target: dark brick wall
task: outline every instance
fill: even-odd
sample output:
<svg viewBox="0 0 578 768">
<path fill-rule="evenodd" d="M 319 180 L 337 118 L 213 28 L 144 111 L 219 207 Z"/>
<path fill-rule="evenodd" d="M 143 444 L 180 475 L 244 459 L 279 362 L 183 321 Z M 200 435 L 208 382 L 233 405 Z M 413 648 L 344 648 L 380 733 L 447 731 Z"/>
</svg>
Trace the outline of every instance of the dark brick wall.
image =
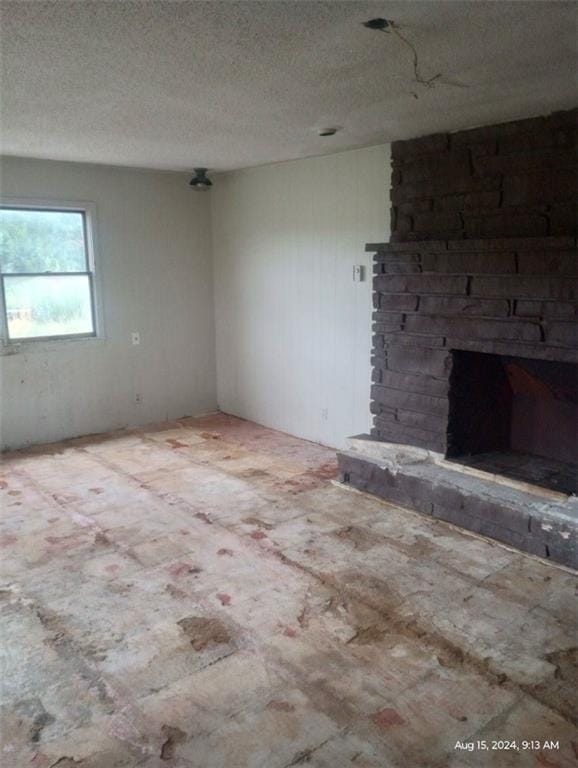
<svg viewBox="0 0 578 768">
<path fill-rule="evenodd" d="M 578 243 L 577 239 L 578 159 L 576 136 L 578 109 L 546 117 L 393 143 L 392 150 L 392 242 L 366 246 L 374 254 L 372 382 L 371 395 L 372 435 L 379 440 L 418 446 L 446 454 L 448 446 L 449 390 L 455 351 L 460 350 L 533 359 L 578 363 L 577 298 Z M 514 497 L 498 500 L 494 492 L 474 490 L 470 477 L 460 491 L 452 474 L 444 486 L 437 465 L 434 476 L 401 468 L 395 473 L 369 457 L 354 453 L 339 453 L 339 463 L 344 481 L 395 503 L 402 504 L 576 568 L 576 531 L 563 504 L 560 508 L 566 529 L 558 531 L 553 508 L 546 527 L 541 525 L 543 509 L 533 522 L 527 513 L 525 495 L 512 491 Z"/>
<path fill-rule="evenodd" d="M 578 168 L 577 137 L 578 109 L 541 117 L 450 134 L 440 134 L 396 143 L 392 144 L 391 241 L 471 238 L 573 236 L 577 230 Z"/>
<path fill-rule="evenodd" d="M 448 391 L 453 349 L 578 363 L 578 346 L 576 314 L 578 251 L 576 237 L 542 237 L 408 242 L 368 245 L 366 250 L 374 252 L 373 378 L 371 411 L 374 415 L 373 435 L 384 440 L 416 445 L 445 453 L 449 406 Z"/>
</svg>

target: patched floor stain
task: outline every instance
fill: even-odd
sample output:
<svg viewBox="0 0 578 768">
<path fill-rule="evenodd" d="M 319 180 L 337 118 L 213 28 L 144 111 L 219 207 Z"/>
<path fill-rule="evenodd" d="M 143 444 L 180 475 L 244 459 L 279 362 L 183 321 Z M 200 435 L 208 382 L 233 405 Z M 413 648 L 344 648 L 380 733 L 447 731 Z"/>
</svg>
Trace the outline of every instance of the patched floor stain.
<svg viewBox="0 0 578 768">
<path fill-rule="evenodd" d="M 440 522 L 336 486 L 334 451 L 222 414 L 63 442 L 3 456 L 0 484 L 2 682 L 0 762 L 3 768 L 282 768 L 305 765 L 311 768 L 568 768 L 577 764 L 576 575 L 462 532 Z M 456 741 L 539 740 L 541 748 L 517 751 L 456 751 Z M 543 748 L 547 741 L 559 741 L 559 749 Z"/>
<path fill-rule="evenodd" d="M 161 733 L 166 739 L 161 746 L 160 758 L 165 761 L 172 760 L 175 756 L 176 747 L 187 739 L 187 734 L 180 729 L 171 726 L 163 725 L 161 729 Z"/>
<path fill-rule="evenodd" d="M 177 622 L 177 623 L 190 640 L 192 647 L 197 651 L 201 651 L 209 646 L 229 643 L 231 639 L 229 631 L 222 621 L 217 618 L 187 617 Z"/>
</svg>

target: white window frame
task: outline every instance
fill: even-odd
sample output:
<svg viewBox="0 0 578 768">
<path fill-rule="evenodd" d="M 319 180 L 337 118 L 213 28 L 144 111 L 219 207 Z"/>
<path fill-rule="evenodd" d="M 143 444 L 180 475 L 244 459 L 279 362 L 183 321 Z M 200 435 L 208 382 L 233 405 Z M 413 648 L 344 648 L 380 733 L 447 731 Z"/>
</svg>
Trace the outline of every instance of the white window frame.
<svg viewBox="0 0 578 768">
<path fill-rule="evenodd" d="M 0 274 L 0 339 L 5 352 L 16 352 L 22 348 L 49 349 L 67 343 L 93 343 L 104 338 L 103 320 L 100 285 L 96 254 L 96 207 L 94 203 L 83 201 L 71 201 L 0 197 L 0 208 L 65 212 L 79 212 L 83 214 L 87 271 L 80 273 L 61 273 L 55 272 L 27 273 L 31 275 L 45 275 L 88 274 L 90 284 L 93 327 L 92 333 L 10 339 L 9 335 L 6 304 L 5 299 L 3 274 L 9 275 L 9 273 Z"/>
</svg>

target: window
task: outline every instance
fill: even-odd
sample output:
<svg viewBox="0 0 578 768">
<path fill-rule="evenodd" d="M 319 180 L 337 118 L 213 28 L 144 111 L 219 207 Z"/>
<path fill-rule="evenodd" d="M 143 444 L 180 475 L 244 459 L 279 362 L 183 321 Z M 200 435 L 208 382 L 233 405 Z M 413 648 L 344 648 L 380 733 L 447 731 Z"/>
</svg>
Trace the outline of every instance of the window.
<svg viewBox="0 0 578 768">
<path fill-rule="evenodd" d="M 94 292 L 94 272 L 90 239 L 90 225 L 87 208 L 57 208 L 2 205 L 0 209 L 0 265 L 4 333 L 7 341 L 15 341 L 88 337 L 96 335 Z"/>
</svg>

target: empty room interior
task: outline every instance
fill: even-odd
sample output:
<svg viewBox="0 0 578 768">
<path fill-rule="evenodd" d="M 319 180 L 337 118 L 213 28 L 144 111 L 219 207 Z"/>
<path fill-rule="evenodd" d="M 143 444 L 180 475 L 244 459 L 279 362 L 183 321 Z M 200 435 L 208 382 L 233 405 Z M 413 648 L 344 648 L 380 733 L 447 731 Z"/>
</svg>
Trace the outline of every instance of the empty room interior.
<svg viewBox="0 0 578 768">
<path fill-rule="evenodd" d="M 573 0 L 403 0 L 0 0 L 0 766 L 8 768 L 574 768 L 578 763 L 578 339 L 576 319 L 578 160 L 578 3 Z"/>
</svg>

